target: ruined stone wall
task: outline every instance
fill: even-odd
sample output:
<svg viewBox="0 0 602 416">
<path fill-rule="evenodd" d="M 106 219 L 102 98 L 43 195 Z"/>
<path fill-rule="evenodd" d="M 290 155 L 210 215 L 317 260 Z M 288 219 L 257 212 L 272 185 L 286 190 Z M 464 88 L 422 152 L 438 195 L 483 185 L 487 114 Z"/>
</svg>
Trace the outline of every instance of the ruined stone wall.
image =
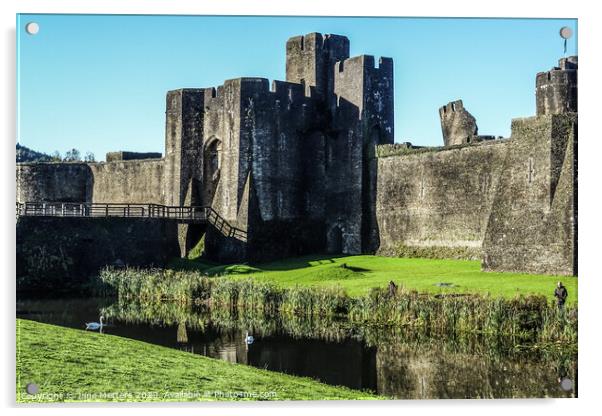
<svg viewBox="0 0 602 416">
<path fill-rule="evenodd" d="M 416 150 L 399 156 L 379 157 L 377 164 L 376 214 L 380 239 L 379 250 L 386 252 L 400 245 L 424 247 L 459 247 L 480 251 L 494 198 L 504 163 L 508 144 L 502 140 L 453 148 Z"/>
<path fill-rule="evenodd" d="M 478 129 L 475 118 L 464 108 L 462 100 L 457 100 L 439 108 L 439 112 L 443 137 L 445 146 L 459 145 L 473 142 L 478 133 Z"/>
<path fill-rule="evenodd" d="M 563 114 L 512 120 L 512 137 L 503 166 L 503 172 L 488 223 L 484 246 L 483 269 L 488 270 L 572 275 L 576 273 L 576 199 L 577 180 L 576 171 L 577 119 L 576 114 Z"/>
<path fill-rule="evenodd" d="M 88 163 L 17 163 L 16 168 L 16 201 L 21 203 L 28 202 L 82 202 L 90 200 L 91 194 L 92 172 Z"/>
<path fill-rule="evenodd" d="M 90 163 L 89 168 L 92 174 L 90 183 L 91 187 L 90 197 L 88 201 L 96 203 L 152 203 L 165 204 L 164 183 L 164 159 L 148 159 L 146 160 L 133 160 L 104 163 Z"/>
</svg>

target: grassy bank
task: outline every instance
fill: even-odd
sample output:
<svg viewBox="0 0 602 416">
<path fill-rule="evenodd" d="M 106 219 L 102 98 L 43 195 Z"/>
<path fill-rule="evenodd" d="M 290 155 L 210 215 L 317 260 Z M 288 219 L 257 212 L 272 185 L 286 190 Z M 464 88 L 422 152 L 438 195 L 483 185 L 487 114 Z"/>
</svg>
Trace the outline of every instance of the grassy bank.
<svg viewBox="0 0 602 416">
<path fill-rule="evenodd" d="M 195 401 L 218 400 L 282 400 L 369 399 L 378 397 L 368 393 L 322 384 L 307 378 L 301 378 L 226 362 L 137 341 L 114 336 L 87 332 L 17 319 L 17 402 L 63 401 Z M 39 394 L 34 396 L 24 393 L 27 383 L 39 384 Z"/>
<path fill-rule="evenodd" d="M 391 294 L 387 289 L 373 288 L 367 295 L 350 297 L 341 286 L 312 286 L 302 285 L 283 287 L 270 281 L 255 280 L 251 278 L 209 277 L 199 272 L 190 271 L 121 269 L 102 271 L 101 278 L 105 283 L 115 287 L 121 299 L 141 300 L 148 302 L 172 301 L 198 304 L 214 308 L 245 310 L 257 310 L 262 312 L 324 317 L 345 316 L 355 323 L 385 325 L 396 325 L 418 330 L 441 333 L 466 332 L 525 337 L 540 343 L 558 342 L 575 343 L 577 338 L 577 309 L 569 307 L 563 312 L 541 295 L 517 296 L 511 299 L 479 295 L 427 295 L 402 288 Z"/>
<path fill-rule="evenodd" d="M 564 283 L 569 293 L 568 305 L 577 305 L 577 278 L 513 273 L 481 272 L 479 261 L 406 258 L 395 258 L 367 255 L 342 257 L 308 256 L 250 266 L 245 264 L 217 265 L 197 260 L 179 260 L 173 263 L 172 267 L 198 271 L 213 276 L 226 274 L 233 277 L 252 277 L 254 280 L 272 282 L 282 287 L 291 287 L 299 285 L 318 287 L 338 286 L 345 290 L 348 295 L 356 297 L 368 294 L 373 287 L 386 287 L 390 280 L 409 289 L 413 289 L 423 293 L 446 294 L 455 293 L 488 294 L 495 297 L 513 298 L 517 295 L 543 295 L 549 300 L 553 300 L 553 293 L 558 279 Z"/>
</svg>

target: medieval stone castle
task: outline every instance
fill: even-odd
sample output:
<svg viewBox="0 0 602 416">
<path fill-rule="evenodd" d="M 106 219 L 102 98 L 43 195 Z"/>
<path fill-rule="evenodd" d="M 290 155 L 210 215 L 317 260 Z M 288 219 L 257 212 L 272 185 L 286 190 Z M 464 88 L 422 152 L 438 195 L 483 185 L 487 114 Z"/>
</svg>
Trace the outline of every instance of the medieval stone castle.
<svg viewBox="0 0 602 416">
<path fill-rule="evenodd" d="M 271 87 L 265 78 L 237 78 L 215 88 L 169 90 L 166 101 L 165 155 L 113 152 L 102 163 L 30 163 L 17 165 L 17 201 L 153 203 L 171 206 L 210 206 L 231 225 L 246 231 L 246 239 L 223 235 L 208 225 L 178 224 L 177 240 L 183 255 L 205 234 L 205 255 L 221 261 L 259 260 L 311 253 L 385 253 L 403 246 L 438 251 L 462 249 L 481 258 L 483 269 L 576 275 L 576 232 L 577 57 L 563 58 L 554 69 L 536 75 L 537 116 L 512 120 L 511 138 L 479 136 L 476 121 L 458 100 L 439 108 L 445 146 L 430 148 L 394 143 L 393 66 L 392 58 L 349 57 L 349 40 L 344 36 L 313 33 L 290 38 L 286 44 L 286 81 L 273 81 Z"/>
</svg>

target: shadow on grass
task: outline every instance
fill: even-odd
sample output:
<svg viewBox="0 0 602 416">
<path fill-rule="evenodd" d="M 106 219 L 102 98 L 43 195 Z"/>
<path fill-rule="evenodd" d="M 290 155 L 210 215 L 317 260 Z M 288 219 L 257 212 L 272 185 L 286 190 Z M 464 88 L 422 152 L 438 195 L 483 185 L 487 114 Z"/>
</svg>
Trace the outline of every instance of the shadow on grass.
<svg viewBox="0 0 602 416">
<path fill-rule="evenodd" d="M 168 263 L 165 268 L 178 271 L 195 271 L 204 272 L 208 269 L 221 266 L 219 263 L 213 262 L 209 260 L 200 258 L 195 259 L 181 258 L 172 258 Z"/>
<path fill-rule="evenodd" d="M 342 258 L 347 256 L 340 254 L 341 255 L 325 254 L 314 254 L 297 257 L 294 257 L 281 260 L 254 264 L 258 267 L 267 271 L 283 271 L 306 268 L 309 267 L 326 264 L 332 264 L 336 263 L 336 259 Z"/>
<path fill-rule="evenodd" d="M 222 264 L 203 258 L 190 259 L 184 258 L 175 258 L 168 263 L 167 268 L 175 270 L 194 271 L 198 271 L 211 276 L 226 274 L 246 274 L 264 271 L 286 271 L 327 264 L 335 264 L 337 259 L 347 257 L 343 255 L 314 254 L 269 262 Z M 342 267 L 354 272 L 365 272 L 371 270 L 342 264 Z"/>
<path fill-rule="evenodd" d="M 351 271 L 360 273 L 369 272 L 372 270 L 370 269 L 354 266 L 350 266 L 344 263 L 340 265 L 343 268 Z"/>
</svg>

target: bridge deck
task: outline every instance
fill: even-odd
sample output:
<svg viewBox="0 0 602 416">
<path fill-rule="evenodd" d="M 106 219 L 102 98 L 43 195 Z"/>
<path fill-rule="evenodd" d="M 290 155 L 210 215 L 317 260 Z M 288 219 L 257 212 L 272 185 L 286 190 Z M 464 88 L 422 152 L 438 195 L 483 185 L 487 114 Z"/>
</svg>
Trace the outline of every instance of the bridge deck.
<svg viewBox="0 0 602 416">
<path fill-rule="evenodd" d="M 133 218 L 155 218 L 173 220 L 185 223 L 206 223 L 215 227 L 224 235 L 246 241 L 247 231 L 232 226 L 211 207 L 203 206 L 169 206 L 157 204 L 105 203 L 42 202 L 16 203 L 17 216 L 54 217 L 80 217 L 103 218 L 110 217 Z"/>
</svg>

